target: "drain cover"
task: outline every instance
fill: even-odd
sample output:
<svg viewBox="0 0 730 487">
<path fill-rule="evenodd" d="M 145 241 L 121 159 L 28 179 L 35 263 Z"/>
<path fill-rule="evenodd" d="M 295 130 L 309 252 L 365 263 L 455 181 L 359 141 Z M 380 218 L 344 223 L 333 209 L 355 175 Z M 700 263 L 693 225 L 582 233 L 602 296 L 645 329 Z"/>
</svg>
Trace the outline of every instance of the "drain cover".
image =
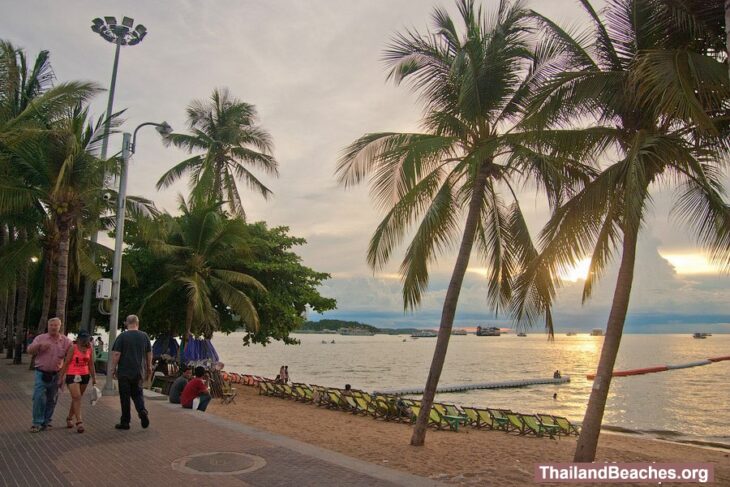
<svg viewBox="0 0 730 487">
<path fill-rule="evenodd" d="M 262 457 L 236 452 L 210 452 L 191 455 L 177 459 L 172 464 L 172 468 L 177 471 L 190 474 L 217 475 L 238 475 L 254 471 L 263 467 L 267 463 Z"/>
</svg>

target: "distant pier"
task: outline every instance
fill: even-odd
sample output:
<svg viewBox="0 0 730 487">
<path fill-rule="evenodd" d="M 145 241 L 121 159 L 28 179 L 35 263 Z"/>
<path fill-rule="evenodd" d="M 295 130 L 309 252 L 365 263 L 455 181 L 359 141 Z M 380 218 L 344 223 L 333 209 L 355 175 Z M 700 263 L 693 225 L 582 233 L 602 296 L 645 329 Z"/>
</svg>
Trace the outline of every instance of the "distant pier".
<svg viewBox="0 0 730 487">
<path fill-rule="evenodd" d="M 561 378 L 529 379 L 482 383 L 472 383 L 452 385 L 438 386 L 436 393 L 442 393 L 457 392 L 480 389 L 488 389 L 511 388 L 523 387 L 532 385 L 547 384 L 560 384 L 570 382 L 570 376 L 562 376 Z M 386 389 L 375 391 L 375 394 L 392 394 L 401 395 L 422 394 L 424 390 L 423 387 L 412 387 L 414 388 Z"/>
</svg>

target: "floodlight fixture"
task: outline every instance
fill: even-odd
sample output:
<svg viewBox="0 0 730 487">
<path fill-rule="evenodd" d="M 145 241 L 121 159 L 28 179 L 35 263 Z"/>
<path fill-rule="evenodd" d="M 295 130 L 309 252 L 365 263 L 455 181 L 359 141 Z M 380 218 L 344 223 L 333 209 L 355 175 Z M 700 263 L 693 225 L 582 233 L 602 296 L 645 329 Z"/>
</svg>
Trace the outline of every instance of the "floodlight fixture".
<svg viewBox="0 0 730 487">
<path fill-rule="evenodd" d="M 121 24 L 117 23 L 116 17 L 110 16 L 104 16 L 106 17 L 93 19 L 91 29 L 107 41 L 121 46 L 126 45 L 135 45 L 141 42 L 146 35 L 147 29 L 142 24 L 134 26 L 134 19 L 129 17 L 123 17 Z"/>
</svg>

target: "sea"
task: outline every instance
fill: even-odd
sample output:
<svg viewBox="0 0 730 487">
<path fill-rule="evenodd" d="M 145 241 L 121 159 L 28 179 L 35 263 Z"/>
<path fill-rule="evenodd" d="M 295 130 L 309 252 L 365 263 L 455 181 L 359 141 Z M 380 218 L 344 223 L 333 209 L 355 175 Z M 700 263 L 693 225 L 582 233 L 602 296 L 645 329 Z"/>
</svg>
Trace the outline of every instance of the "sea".
<svg viewBox="0 0 730 487">
<path fill-rule="evenodd" d="M 582 420 L 592 384 L 585 375 L 595 371 L 604 339 L 583 334 L 574 336 L 558 335 L 550 342 L 544 334 L 533 333 L 524 338 L 509 333 L 498 337 L 452 336 L 440 381 L 441 385 L 491 382 L 552 377 L 555 369 L 571 379 L 569 383 L 437 394 L 437 401 L 473 406 L 511 409 L 523 413 L 545 413 L 565 416 L 577 422 Z M 275 377 L 281 365 L 288 365 L 290 380 L 332 387 L 343 387 L 347 382 L 354 388 L 369 391 L 391 388 L 423 387 L 427 378 L 436 338 L 412 338 L 406 335 L 347 336 L 328 334 L 293 334 L 301 342 L 298 346 L 276 342 L 266 345 L 243 346 L 243 332 L 228 335 L 215 334 L 213 343 L 227 371 Z M 613 378 L 604 419 L 604 426 L 678 441 L 695 441 L 730 445 L 730 406 L 728 380 L 730 376 L 730 360 L 703 366 L 631 377 Z M 714 335 L 704 339 L 694 339 L 688 334 L 628 334 L 623 337 L 615 370 L 621 370 L 690 362 L 730 354 L 730 335 Z"/>
</svg>

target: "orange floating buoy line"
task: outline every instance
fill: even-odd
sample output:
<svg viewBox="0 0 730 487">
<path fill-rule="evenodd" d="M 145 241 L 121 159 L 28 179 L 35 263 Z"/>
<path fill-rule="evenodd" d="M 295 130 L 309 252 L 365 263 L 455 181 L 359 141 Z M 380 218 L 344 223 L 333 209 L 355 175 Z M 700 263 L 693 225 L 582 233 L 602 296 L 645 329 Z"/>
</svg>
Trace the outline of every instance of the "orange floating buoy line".
<svg viewBox="0 0 730 487">
<path fill-rule="evenodd" d="M 247 374 L 241 374 L 230 372 L 223 371 L 220 371 L 220 375 L 223 381 L 232 383 L 233 384 L 239 384 L 252 386 L 256 386 L 259 382 L 264 381 L 271 381 L 273 380 L 259 376 Z"/>
<path fill-rule="evenodd" d="M 682 364 L 657 366 L 653 367 L 634 369 L 623 371 L 614 371 L 612 375 L 614 377 L 619 377 L 639 375 L 687 368 L 706 365 L 721 361 L 730 360 L 730 356 L 721 356 Z M 588 380 L 594 380 L 596 375 L 597 374 L 589 374 L 586 376 Z"/>
</svg>

